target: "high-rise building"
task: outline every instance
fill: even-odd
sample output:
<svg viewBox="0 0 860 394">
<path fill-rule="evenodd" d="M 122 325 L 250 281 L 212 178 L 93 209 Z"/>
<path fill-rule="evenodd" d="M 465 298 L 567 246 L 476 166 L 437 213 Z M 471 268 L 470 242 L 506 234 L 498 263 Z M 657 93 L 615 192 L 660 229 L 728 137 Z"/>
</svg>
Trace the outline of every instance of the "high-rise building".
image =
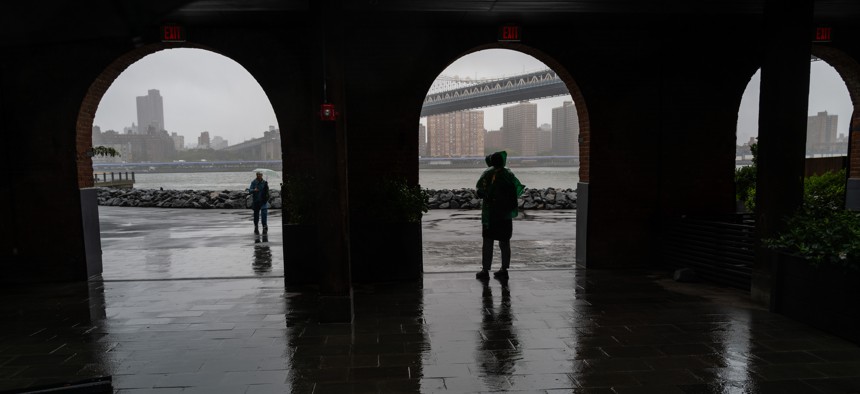
<svg viewBox="0 0 860 394">
<path fill-rule="evenodd" d="M 142 134 L 148 134 L 165 130 L 163 107 L 163 101 L 159 91 L 151 88 L 146 96 L 139 96 L 136 98 L 137 102 L 137 133 Z"/>
<path fill-rule="evenodd" d="M 538 155 L 552 155 L 552 125 L 545 123 L 538 127 L 537 131 L 538 135 L 538 145 L 537 149 Z"/>
<path fill-rule="evenodd" d="M 226 148 L 228 145 L 228 141 L 219 136 L 214 136 L 211 141 L 211 148 L 215 150 L 220 150 Z"/>
<path fill-rule="evenodd" d="M 507 107 L 503 109 L 503 142 L 510 155 L 515 156 L 536 156 L 538 152 L 537 135 L 537 104 L 523 101 L 515 105 Z"/>
<path fill-rule="evenodd" d="M 506 149 L 505 148 L 503 138 L 503 134 L 501 130 L 496 130 L 494 131 L 488 131 L 485 135 L 484 151 L 486 155 L 487 154 Z"/>
<path fill-rule="evenodd" d="M 207 131 L 203 131 L 205 132 L 201 132 L 200 136 L 198 138 L 198 144 L 197 148 L 200 149 L 209 149 L 211 146 L 209 132 Z"/>
<path fill-rule="evenodd" d="M 427 143 L 426 139 L 427 135 L 426 128 L 424 125 L 419 123 L 418 138 L 418 153 L 419 157 L 427 156 Z"/>
<path fill-rule="evenodd" d="M 184 136 L 179 135 L 175 132 L 171 132 L 171 137 L 174 142 L 174 146 L 177 151 L 185 150 L 184 149 Z"/>
<path fill-rule="evenodd" d="M 810 155 L 815 154 L 828 154 L 843 153 L 847 151 L 847 144 L 840 144 L 837 140 L 837 133 L 838 115 L 829 115 L 826 110 L 814 116 L 808 116 L 807 125 L 806 154 Z"/>
<path fill-rule="evenodd" d="M 577 112 L 573 102 L 569 101 L 565 101 L 561 107 L 552 108 L 552 150 L 555 155 L 564 156 L 574 156 L 579 155 L 579 145 L 578 141 L 579 131 L 579 124 Z"/>
<path fill-rule="evenodd" d="M 428 116 L 427 121 L 429 156 L 438 157 L 484 156 L 484 115 L 483 111 L 461 111 L 451 113 Z"/>
</svg>

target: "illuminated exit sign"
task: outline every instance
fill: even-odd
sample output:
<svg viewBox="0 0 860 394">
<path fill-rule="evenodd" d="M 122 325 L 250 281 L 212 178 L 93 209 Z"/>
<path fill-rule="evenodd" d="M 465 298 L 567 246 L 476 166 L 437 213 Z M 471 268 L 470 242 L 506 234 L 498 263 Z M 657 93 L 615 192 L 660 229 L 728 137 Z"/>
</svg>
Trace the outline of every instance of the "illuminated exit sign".
<svg viewBox="0 0 860 394">
<path fill-rule="evenodd" d="M 186 36 L 184 28 L 182 26 L 176 25 L 170 24 L 172 25 L 163 25 L 161 28 L 161 42 L 186 42 Z"/>
<path fill-rule="evenodd" d="M 517 42 L 521 41 L 522 37 L 522 28 L 517 25 L 504 25 L 499 28 L 498 41 L 503 42 Z"/>
<path fill-rule="evenodd" d="M 830 42 L 832 39 L 832 29 L 829 27 L 817 27 L 815 29 L 813 41 L 816 42 Z"/>
</svg>

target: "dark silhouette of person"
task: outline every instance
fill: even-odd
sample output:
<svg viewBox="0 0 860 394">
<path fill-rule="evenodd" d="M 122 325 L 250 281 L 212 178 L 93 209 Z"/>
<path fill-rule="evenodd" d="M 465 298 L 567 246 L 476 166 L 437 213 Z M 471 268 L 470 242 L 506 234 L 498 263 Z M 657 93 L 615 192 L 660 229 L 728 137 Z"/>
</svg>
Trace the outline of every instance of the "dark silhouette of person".
<svg viewBox="0 0 860 394">
<path fill-rule="evenodd" d="M 268 205 L 269 187 L 267 181 L 264 180 L 262 172 L 257 172 L 256 177 L 251 183 L 249 189 L 248 189 L 252 196 L 252 204 L 254 227 L 254 233 L 259 234 L 258 222 L 262 221 L 263 229 L 263 234 L 267 234 L 268 229 L 267 222 Z"/>
<path fill-rule="evenodd" d="M 476 185 L 477 194 L 482 200 L 482 269 L 476 275 L 477 279 L 488 279 L 493 255 L 493 247 L 494 241 L 498 240 L 502 259 L 500 270 L 492 275 L 498 279 L 507 279 L 511 256 L 510 241 L 512 234 L 512 219 L 518 215 L 518 198 L 524 192 L 524 187 L 510 169 L 505 167 L 507 154 L 504 150 L 487 156 L 485 160 L 489 168 L 483 172 Z"/>
</svg>

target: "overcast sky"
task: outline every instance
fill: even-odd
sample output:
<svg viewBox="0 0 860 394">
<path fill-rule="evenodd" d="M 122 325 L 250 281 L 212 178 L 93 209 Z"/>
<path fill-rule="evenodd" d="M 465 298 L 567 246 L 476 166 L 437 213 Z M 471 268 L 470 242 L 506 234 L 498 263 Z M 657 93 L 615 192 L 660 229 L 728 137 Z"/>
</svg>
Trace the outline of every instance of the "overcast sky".
<svg viewBox="0 0 860 394">
<path fill-rule="evenodd" d="M 201 132 L 210 131 L 210 137 L 219 136 L 228 140 L 231 145 L 250 139 L 261 137 L 270 124 L 277 127 L 276 118 L 271 104 L 259 84 L 244 67 L 224 56 L 205 50 L 182 48 L 159 51 L 147 56 L 128 67 L 113 83 L 102 98 L 95 116 L 94 125 L 100 126 L 103 131 L 112 129 L 121 132 L 123 128 L 137 122 L 136 96 L 145 96 L 150 89 L 158 89 L 163 99 L 165 130 L 185 136 L 186 145 L 195 144 Z"/>
<path fill-rule="evenodd" d="M 186 144 L 195 144 L 201 131 L 209 131 L 211 136 L 221 136 L 233 144 L 261 136 L 270 125 L 278 126 L 271 104 L 259 84 L 241 65 L 226 57 L 204 50 L 182 48 L 161 51 L 145 57 L 132 65 L 119 76 L 103 97 L 93 122 L 103 130 L 113 129 L 119 131 L 136 121 L 136 96 L 145 96 L 150 88 L 159 90 L 164 102 L 165 128 L 186 137 Z M 467 55 L 455 61 L 440 73 L 449 77 L 494 78 L 544 69 L 546 65 L 531 56 L 511 50 L 491 49 Z M 834 69 L 822 61 L 812 62 L 809 114 L 825 111 L 839 115 L 838 133 L 846 133 L 852 109 L 851 101 L 844 83 Z M 751 80 L 742 99 L 738 122 L 738 142 L 742 143 L 757 134 L 758 91 L 759 77 L 757 72 Z M 531 101 L 538 104 L 538 125 L 551 122 L 551 109 L 571 100 L 570 96 Z M 502 124 L 502 106 L 481 109 L 485 112 L 485 129 L 498 130 Z"/>
</svg>

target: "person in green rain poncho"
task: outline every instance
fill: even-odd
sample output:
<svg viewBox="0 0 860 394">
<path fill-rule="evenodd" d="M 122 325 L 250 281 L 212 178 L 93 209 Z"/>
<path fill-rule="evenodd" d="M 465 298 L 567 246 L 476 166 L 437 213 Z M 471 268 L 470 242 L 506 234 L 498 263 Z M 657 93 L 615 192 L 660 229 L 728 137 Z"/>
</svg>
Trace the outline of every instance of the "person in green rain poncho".
<svg viewBox="0 0 860 394">
<path fill-rule="evenodd" d="M 518 199 L 522 194 L 525 188 L 510 169 L 505 168 L 507 154 L 504 150 L 487 156 L 486 162 L 489 168 L 483 172 L 476 185 L 478 197 L 483 199 L 482 206 L 482 236 L 483 240 L 482 253 L 482 269 L 476 275 L 476 279 L 488 279 L 493 255 L 494 240 L 498 240 L 502 258 L 501 269 L 492 275 L 499 279 L 507 279 L 511 256 L 510 241 L 512 234 L 512 219 L 518 215 Z"/>
</svg>

